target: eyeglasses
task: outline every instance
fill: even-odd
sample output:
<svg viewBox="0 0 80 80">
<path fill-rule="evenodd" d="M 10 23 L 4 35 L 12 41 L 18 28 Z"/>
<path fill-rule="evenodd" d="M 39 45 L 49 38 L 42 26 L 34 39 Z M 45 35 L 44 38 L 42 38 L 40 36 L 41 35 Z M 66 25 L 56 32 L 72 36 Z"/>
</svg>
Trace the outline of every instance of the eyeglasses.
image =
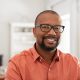
<svg viewBox="0 0 80 80">
<path fill-rule="evenodd" d="M 37 24 L 36 27 L 40 27 L 41 31 L 44 32 L 49 32 L 52 28 L 55 32 L 59 32 L 62 33 L 64 30 L 65 26 L 60 25 L 56 25 L 44 24 Z"/>
</svg>

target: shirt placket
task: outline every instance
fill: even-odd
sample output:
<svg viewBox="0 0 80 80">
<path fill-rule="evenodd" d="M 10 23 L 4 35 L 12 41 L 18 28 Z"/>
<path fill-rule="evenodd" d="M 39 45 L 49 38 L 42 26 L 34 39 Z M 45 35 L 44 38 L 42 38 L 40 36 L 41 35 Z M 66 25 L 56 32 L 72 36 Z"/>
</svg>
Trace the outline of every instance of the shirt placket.
<svg viewBox="0 0 80 80">
<path fill-rule="evenodd" d="M 49 67 L 48 70 L 48 75 L 47 80 L 58 80 L 59 79 L 55 76 L 57 76 L 57 72 L 55 71 L 56 69 L 55 70 L 56 65 L 55 67 L 56 62 L 54 60 Z M 56 79 L 56 78 L 57 78 L 58 79 Z"/>
</svg>

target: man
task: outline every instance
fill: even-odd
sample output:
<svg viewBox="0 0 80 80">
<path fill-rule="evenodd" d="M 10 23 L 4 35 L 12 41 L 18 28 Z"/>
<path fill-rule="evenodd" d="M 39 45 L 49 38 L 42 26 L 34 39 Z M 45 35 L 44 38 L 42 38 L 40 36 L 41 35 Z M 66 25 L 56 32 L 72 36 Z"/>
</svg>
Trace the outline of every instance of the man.
<svg viewBox="0 0 80 80">
<path fill-rule="evenodd" d="M 58 51 L 57 47 L 60 41 L 60 37 L 62 32 L 63 32 L 64 28 L 65 27 L 61 25 L 61 19 L 59 15 L 59 14 L 54 11 L 50 10 L 46 10 L 42 12 L 36 17 L 35 23 L 35 27 L 33 29 L 33 33 L 36 39 L 36 41 L 32 49 L 31 47 L 29 50 L 25 50 L 19 54 L 13 57 L 9 62 L 5 78 L 5 80 L 80 80 L 80 68 L 78 62 L 78 60 L 69 54 L 65 54 L 59 50 Z"/>
</svg>

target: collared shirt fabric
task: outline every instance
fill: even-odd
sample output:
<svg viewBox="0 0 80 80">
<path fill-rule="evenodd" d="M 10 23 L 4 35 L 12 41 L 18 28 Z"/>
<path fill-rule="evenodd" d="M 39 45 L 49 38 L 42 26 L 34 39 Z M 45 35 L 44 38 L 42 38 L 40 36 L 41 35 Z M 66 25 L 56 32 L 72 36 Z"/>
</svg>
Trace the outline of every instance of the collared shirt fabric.
<svg viewBox="0 0 80 80">
<path fill-rule="evenodd" d="M 31 48 L 28 50 L 26 50 L 17 55 L 10 59 L 7 70 L 5 78 L 5 80 L 80 80 L 80 68 L 78 64 L 78 60 L 69 54 L 66 53 L 66 54 L 57 49 L 57 52 L 54 59 L 53 60 L 51 64 L 49 64 L 39 55 L 34 47 L 32 48 Z"/>
</svg>

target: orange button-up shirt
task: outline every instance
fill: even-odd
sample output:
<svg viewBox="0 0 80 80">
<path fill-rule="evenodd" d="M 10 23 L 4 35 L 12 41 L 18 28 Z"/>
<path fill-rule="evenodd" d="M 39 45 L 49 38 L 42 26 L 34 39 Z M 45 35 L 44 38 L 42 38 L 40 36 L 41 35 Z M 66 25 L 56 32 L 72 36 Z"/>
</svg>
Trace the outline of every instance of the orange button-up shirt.
<svg viewBox="0 0 80 80">
<path fill-rule="evenodd" d="M 5 80 L 80 80 L 80 67 L 79 67 L 77 59 L 73 57 L 69 54 L 65 54 L 59 50 L 57 50 L 57 54 L 53 60 L 50 66 L 50 64 L 49 64 L 42 58 L 41 57 L 37 52 L 35 49 L 36 48 L 32 48 L 28 50 L 26 50 L 24 51 L 12 58 L 9 62 L 5 78 Z"/>
</svg>

